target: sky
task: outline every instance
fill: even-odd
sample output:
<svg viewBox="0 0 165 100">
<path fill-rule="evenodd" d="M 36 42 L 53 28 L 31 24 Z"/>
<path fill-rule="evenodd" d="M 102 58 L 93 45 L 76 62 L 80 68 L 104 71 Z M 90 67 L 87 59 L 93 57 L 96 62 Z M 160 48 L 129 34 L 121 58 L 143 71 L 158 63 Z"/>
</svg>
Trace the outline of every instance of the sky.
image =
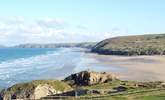
<svg viewBox="0 0 165 100">
<path fill-rule="evenodd" d="M 118 36 L 145 34 L 154 34 L 165 33 L 165 0 L 0 0 L 0 44 L 10 45 L 14 45 L 28 43 L 52 43 L 81 42 L 85 42 L 100 41 L 107 38 Z"/>
</svg>

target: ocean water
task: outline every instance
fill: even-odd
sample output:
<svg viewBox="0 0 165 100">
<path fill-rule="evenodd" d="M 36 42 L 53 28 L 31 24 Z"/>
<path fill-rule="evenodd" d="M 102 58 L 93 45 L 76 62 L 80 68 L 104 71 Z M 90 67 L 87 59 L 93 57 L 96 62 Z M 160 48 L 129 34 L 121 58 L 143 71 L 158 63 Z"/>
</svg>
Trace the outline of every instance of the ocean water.
<svg viewBox="0 0 165 100">
<path fill-rule="evenodd" d="M 11 86 L 14 84 L 33 80 L 44 79 L 62 79 L 68 75 L 72 73 L 77 72 L 84 70 L 94 70 L 98 71 L 117 70 L 113 67 L 108 67 L 103 65 L 99 62 L 92 58 L 89 58 L 87 53 L 85 53 L 86 49 L 76 48 L 65 48 L 45 49 L 36 49 L 32 48 L 28 49 L 14 48 L 3 48 L 5 49 L 0 49 L 0 87 L 3 88 Z"/>
</svg>

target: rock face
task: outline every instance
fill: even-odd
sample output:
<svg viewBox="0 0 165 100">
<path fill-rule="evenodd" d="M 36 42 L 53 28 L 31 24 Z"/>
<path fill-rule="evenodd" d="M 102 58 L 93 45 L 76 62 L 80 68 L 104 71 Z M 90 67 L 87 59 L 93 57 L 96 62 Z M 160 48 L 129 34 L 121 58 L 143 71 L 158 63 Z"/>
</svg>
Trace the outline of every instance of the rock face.
<svg viewBox="0 0 165 100">
<path fill-rule="evenodd" d="M 58 91 L 57 91 L 51 86 L 47 84 L 43 84 L 45 85 L 39 85 L 35 88 L 34 93 L 32 97 L 34 97 L 36 99 L 40 99 L 41 97 L 45 97 L 45 96 L 58 93 Z"/>
<path fill-rule="evenodd" d="M 18 99 L 39 99 L 48 95 L 51 95 L 61 93 L 67 91 L 67 89 L 70 90 L 70 86 L 65 84 L 65 83 L 58 81 L 59 82 L 55 81 L 48 81 L 48 83 L 45 79 L 45 81 L 37 81 L 26 83 L 21 84 L 17 84 L 5 90 L 4 90 L 0 93 L 0 97 L 4 99 L 2 100 Z M 58 85 L 56 86 L 60 88 L 57 88 L 53 85 Z M 63 90 L 63 87 L 67 87 L 65 88 Z"/>
<path fill-rule="evenodd" d="M 73 88 L 71 88 L 71 86 L 66 83 L 65 82 L 73 82 L 73 84 L 78 85 L 92 85 L 100 83 L 104 83 L 110 81 L 116 80 L 116 79 L 115 75 L 108 73 L 104 72 L 100 73 L 102 72 L 84 71 L 83 71 L 78 73 L 70 75 L 69 77 L 65 78 L 64 82 L 63 81 L 51 80 L 38 80 L 26 83 L 24 83 L 13 85 L 13 86 L 3 90 L 0 93 L 0 100 L 4 100 L 19 99 L 40 99 L 44 97 L 48 97 L 50 95 L 56 95 L 60 94 L 69 93 L 74 93 L 74 91 L 72 92 Z M 80 90 L 80 92 L 78 93 L 82 94 L 86 93 L 86 90 Z M 67 95 L 69 94 L 65 94 Z"/>
<path fill-rule="evenodd" d="M 39 98 L 44 97 L 48 95 L 55 94 L 56 94 L 57 91 L 51 86 L 47 84 L 42 84 L 44 85 L 39 85 L 33 89 L 31 90 L 25 90 L 27 91 L 23 90 L 20 90 L 20 92 L 16 91 L 18 92 L 12 92 L 14 93 L 7 91 L 9 90 L 5 91 L 4 90 L 3 98 L 4 100 L 17 99 L 26 99 L 24 98 L 31 99 L 41 99 Z"/>
<path fill-rule="evenodd" d="M 100 73 L 101 72 L 96 72 L 90 71 L 92 72 L 88 71 L 84 71 L 74 74 L 70 75 L 70 76 L 64 79 L 64 81 L 67 81 L 71 83 L 71 84 L 80 85 L 92 85 L 100 83 L 104 83 L 110 81 L 115 80 L 117 79 L 115 75 L 108 73 L 104 72 Z"/>
</svg>

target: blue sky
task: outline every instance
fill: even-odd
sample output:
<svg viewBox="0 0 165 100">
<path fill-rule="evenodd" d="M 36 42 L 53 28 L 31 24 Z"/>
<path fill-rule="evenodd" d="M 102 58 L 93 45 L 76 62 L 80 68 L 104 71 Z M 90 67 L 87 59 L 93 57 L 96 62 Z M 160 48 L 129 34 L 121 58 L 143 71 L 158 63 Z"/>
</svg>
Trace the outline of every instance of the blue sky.
<svg viewBox="0 0 165 100">
<path fill-rule="evenodd" d="M 165 24 L 164 26 L 165 20 L 165 0 L 25 0 L 0 0 L 0 44 L 13 45 L 23 43 L 37 43 L 72 42 L 95 41 L 99 41 L 106 38 L 123 35 L 145 34 L 154 33 L 165 33 Z"/>
</svg>

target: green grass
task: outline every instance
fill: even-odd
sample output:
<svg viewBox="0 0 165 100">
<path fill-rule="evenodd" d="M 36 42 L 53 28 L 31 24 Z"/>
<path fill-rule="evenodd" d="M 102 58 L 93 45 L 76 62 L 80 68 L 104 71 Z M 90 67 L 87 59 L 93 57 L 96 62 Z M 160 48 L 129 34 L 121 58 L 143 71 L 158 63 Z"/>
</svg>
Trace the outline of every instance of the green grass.
<svg viewBox="0 0 165 100">
<path fill-rule="evenodd" d="M 111 81 L 107 83 L 103 83 L 89 86 L 84 86 L 81 88 L 88 89 L 111 89 L 117 86 L 121 85 L 125 83 L 124 81 L 116 80 L 112 81 Z M 131 83 L 131 82 L 130 81 L 130 83 Z"/>
<path fill-rule="evenodd" d="M 165 100 L 165 96 L 147 96 L 143 97 L 137 98 L 137 100 Z"/>
<path fill-rule="evenodd" d="M 114 95 L 103 95 L 105 96 L 101 95 L 99 96 L 98 94 L 97 96 L 91 95 L 87 95 L 87 97 L 92 97 L 88 100 L 92 99 L 93 100 L 99 100 L 97 99 L 102 100 L 165 100 L 165 90 L 162 90 L 158 91 L 160 90 L 156 91 L 145 92 L 133 93 L 129 94 L 125 93 L 122 93 Z M 84 98 L 83 98 L 79 100 L 84 100 Z"/>
<path fill-rule="evenodd" d="M 128 100 L 165 100 L 165 90 L 157 90 L 157 91 L 143 92 L 139 93 L 141 92 L 137 93 L 123 95 L 120 97 L 124 97 Z"/>
<path fill-rule="evenodd" d="M 107 94 L 93 94 L 83 95 L 86 97 L 90 97 L 94 96 L 95 99 L 95 96 L 102 100 L 165 100 L 165 90 L 164 86 L 162 86 L 160 81 L 152 82 L 143 82 L 127 81 L 123 81 L 117 80 L 115 81 L 111 81 L 107 83 L 98 84 L 90 86 L 83 86 L 80 88 L 89 89 L 113 89 L 114 87 L 121 86 L 126 87 L 128 90 L 122 92 Z M 143 86 L 140 86 L 136 87 L 135 84 L 139 84 Z"/>
<path fill-rule="evenodd" d="M 41 84 L 48 84 L 54 87 L 54 89 L 61 91 L 68 90 L 72 89 L 69 85 L 64 82 L 56 80 L 36 80 L 34 81 L 33 81 L 30 83 L 36 85 Z"/>
<path fill-rule="evenodd" d="M 105 83 L 98 84 L 89 86 L 83 86 L 80 88 L 89 89 L 112 89 L 119 86 L 123 86 L 129 89 L 130 92 L 132 89 L 136 89 L 136 90 L 140 89 L 140 90 L 144 89 L 157 88 L 162 86 L 160 84 L 162 83 L 160 81 L 152 82 L 141 82 L 131 81 L 127 81 L 116 80 L 112 81 Z M 138 87 L 138 88 L 134 85 L 136 84 L 141 84 L 145 87 Z"/>
</svg>

